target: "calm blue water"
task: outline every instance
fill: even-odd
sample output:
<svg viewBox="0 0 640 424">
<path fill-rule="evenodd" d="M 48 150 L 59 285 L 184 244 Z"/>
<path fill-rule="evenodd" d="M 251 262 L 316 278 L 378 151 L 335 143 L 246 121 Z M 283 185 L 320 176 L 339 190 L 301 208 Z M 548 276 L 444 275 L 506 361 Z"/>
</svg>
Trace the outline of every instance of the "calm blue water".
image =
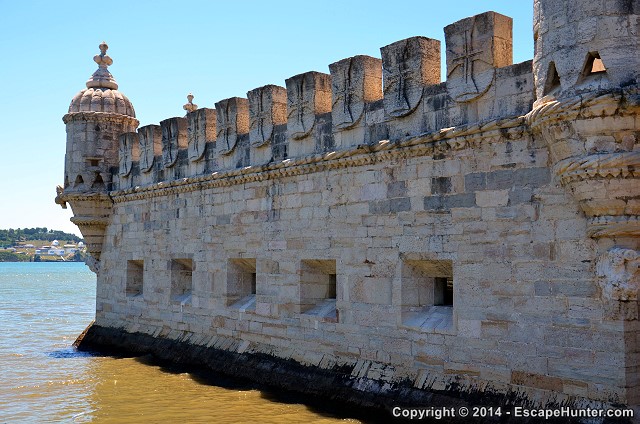
<svg viewBox="0 0 640 424">
<path fill-rule="evenodd" d="M 185 372 L 164 369 L 143 358 L 117 358 L 93 356 L 75 351 L 70 345 L 93 319 L 95 306 L 95 275 L 82 263 L 0 263 L 0 423 L 64 423 L 87 422 L 110 423 L 160 423 L 173 422 L 196 423 L 356 423 L 360 421 L 329 416 L 290 400 L 272 400 L 274 395 L 233 383 L 220 387 L 205 379 Z"/>
<path fill-rule="evenodd" d="M 0 389 L 0 422 L 29 421 L 52 421 L 66 417 L 70 417 L 87 409 L 85 394 L 86 388 L 80 384 L 91 358 L 75 352 L 71 345 L 77 335 L 93 320 L 95 305 L 95 275 L 82 263 L 0 263 L 0 366 L 3 382 Z"/>
</svg>

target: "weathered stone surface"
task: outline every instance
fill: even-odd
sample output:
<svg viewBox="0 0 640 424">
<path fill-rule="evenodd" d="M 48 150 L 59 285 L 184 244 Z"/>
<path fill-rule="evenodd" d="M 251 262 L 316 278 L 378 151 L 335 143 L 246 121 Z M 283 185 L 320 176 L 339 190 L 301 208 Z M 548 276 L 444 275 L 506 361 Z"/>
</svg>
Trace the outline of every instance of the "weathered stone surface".
<svg viewBox="0 0 640 424">
<path fill-rule="evenodd" d="M 493 83 L 495 74 L 495 68 L 507 66 L 512 64 L 512 19 L 494 12 L 488 12 L 467 18 L 445 27 L 445 37 L 447 49 L 447 88 L 452 98 L 460 102 L 464 102 L 473 100 L 484 94 Z"/>
<path fill-rule="evenodd" d="M 169 168 L 175 165 L 178 158 L 178 153 L 180 149 L 184 149 L 188 146 L 187 125 L 187 120 L 184 118 L 175 117 L 161 121 L 160 125 L 162 132 L 162 154 L 163 164 L 165 168 Z"/>
<path fill-rule="evenodd" d="M 190 111 L 187 115 L 188 125 L 187 129 L 188 141 L 188 156 L 190 161 L 194 162 L 202 160 L 204 156 L 206 143 L 216 142 L 216 113 L 215 109 L 202 108 Z"/>
<path fill-rule="evenodd" d="M 138 161 L 140 153 L 139 146 L 139 138 L 137 133 L 125 133 L 119 136 L 119 175 L 123 177 L 128 176 L 131 172 L 134 161 Z"/>
<path fill-rule="evenodd" d="M 423 97 L 424 86 L 440 84 L 440 41 L 422 37 L 414 37 L 399 41 L 381 48 L 383 66 L 384 88 L 384 107 L 387 114 L 394 117 L 404 116 L 414 111 Z"/>
<path fill-rule="evenodd" d="M 217 119 L 217 135 L 216 142 L 218 152 L 223 155 L 230 154 L 235 148 L 240 135 L 249 133 L 249 103 L 247 99 L 235 97 L 234 98 L 226 99 L 216 103 Z"/>
<path fill-rule="evenodd" d="M 288 136 L 294 140 L 300 139 L 309 135 L 315 124 L 316 115 L 331 112 L 331 79 L 330 75 L 317 72 L 308 72 L 306 73 L 297 75 L 286 80 L 287 94 L 287 130 Z"/>
<path fill-rule="evenodd" d="M 283 87 L 273 85 L 269 85 L 249 91 L 247 95 L 249 102 L 250 121 L 249 136 L 250 144 L 255 147 L 260 147 L 272 141 L 275 126 L 287 123 L 287 90 Z"/>
<path fill-rule="evenodd" d="M 162 128 L 158 125 L 148 125 L 139 128 L 138 132 L 139 136 L 140 150 L 140 168 L 142 172 L 149 172 L 152 168 L 154 164 L 154 160 L 155 156 L 160 156 L 162 153 Z"/>
<path fill-rule="evenodd" d="M 382 98 L 382 64 L 380 59 L 361 55 L 345 59 L 330 65 L 332 93 L 332 120 L 334 131 L 353 127 L 359 123 L 364 114 L 366 103 L 373 102 Z"/>
</svg>

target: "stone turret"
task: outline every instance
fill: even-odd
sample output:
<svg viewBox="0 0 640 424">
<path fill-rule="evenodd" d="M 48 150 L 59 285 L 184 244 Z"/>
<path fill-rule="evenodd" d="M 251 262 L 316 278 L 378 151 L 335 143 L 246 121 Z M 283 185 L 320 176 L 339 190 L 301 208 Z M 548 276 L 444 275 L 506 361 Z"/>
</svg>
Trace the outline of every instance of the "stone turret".
<svg viewBox="0 0 640 424">
<path fill-rule="evenodd" d="M 640 159 L 639 136 L 640 124 L 637 119 L 640 108 L 640 56 L 636 53 L 640 50 L 639 23 L 640 3 L 632 1 L 604 1 L 580 0 L 565 3 L 552 0 L 536 0 L 534 6 L 534 34 L 535 46 L 534 71 L 537 99 L 528 119 L 534 131 L 542 137 L 548 145 L 556 174 L 561 182 L 572 194 L 589 220 L 589 234 L 595 238 L 630 238 L 624 243 L 633 245 L 640 234 Z"/>
<path fill-rule="evenodd" d="M 596 273 L 604 312 L 602 320 L 619 328 L 618 340 L 624 341 L 617 348 L 624 353 L 616 366 L 621 396 L 627 404 L 636 405 L 640 402 L 640 380 L 636 358 L 640 349 L 637 339 L 640 291 L 640 147 L 640 83 L 640 36 L 640 3 L 636 1 L 605 1 L 581 0 L 566 2 L 551 0 L 536 0 L 534 11 L 535 58 L 533 67 L 537 98 L 528 119 L 534 133 L 548 145 L 552 167 L 558 181 L 568 190 L 586 216 L 588 233 L 597 243 Z"/>
<path fill-rule="evenodd" d="M 58 188 L 57 202 L 66 208 L 66 201 L 71 205 L 74 215 L 71 219 L 80 229 L 87 243 L 88 250 L 95 261 L 99 262 L 104 232 L 110 215 L 112 202 L 108 194 L 112 187 L 112 168 L 118 166 L 118 138 L 120 134 L 135 131 L 138 125 L 133 106 L 127 97 L 117 90 L 118 86 L 108 68 L 114 61 L 106 54 L 109 45 L 103 42 L 99 47 L 101 54 L 94 56 L 94 60 L 99 66 L 86 83 L 86 88 L 75 95 L 63 120 L 66 125 L 67 137 L 65 163 L 64 188 Z"/>
</svg>

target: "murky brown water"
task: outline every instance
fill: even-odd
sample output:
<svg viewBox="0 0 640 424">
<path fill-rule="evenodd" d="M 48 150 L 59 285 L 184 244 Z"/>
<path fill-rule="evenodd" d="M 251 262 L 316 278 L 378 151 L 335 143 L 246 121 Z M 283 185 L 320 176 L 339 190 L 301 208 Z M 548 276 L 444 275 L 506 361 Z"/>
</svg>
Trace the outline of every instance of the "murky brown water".
<svg viewBox="0 0 640 424">
<path fill-rule="evenodd" d="M 357 419 L 343 418 L 304 405 L 299 397 L 294 400 L 286 394 L 256 390 L 242 383 L 218 378 L 212 375 L 194 375 L 180 370 L 164 368 L 150 362 L 148 358 L 118 358 L 93 356 L 77 352 L 69 347 L 74 339 L 92 319 L 95 300 L 95 276 L 82 264 L 0 263 L 0 423 L 94 422 L 101 423 L 360 423 Z"/>
</svg>

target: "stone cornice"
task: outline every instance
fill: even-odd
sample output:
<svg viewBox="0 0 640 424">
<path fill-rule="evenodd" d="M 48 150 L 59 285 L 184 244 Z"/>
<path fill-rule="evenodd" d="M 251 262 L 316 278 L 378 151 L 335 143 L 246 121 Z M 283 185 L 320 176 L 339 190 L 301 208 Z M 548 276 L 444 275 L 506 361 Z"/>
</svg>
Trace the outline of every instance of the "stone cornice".
<svg viewBox="0 0 640 424">
<path fill-rule="evenodd" d="M 75 216 L 69 219 L 71 222 L 79 226 L 91 226 L 106 227 L 109 222 L 109 218 L 107 217 L 102 218 L 92 217 L 79 216 Z"/>
<path fill-rule="evenodd" d="M 217 172 L 211 174 L 189 177 L 178 180 L 161 182 L 146 186 L 114 191 L 110 193 L 115 203 L 194 191 L 216 187 L 227 186 L 290 176 L 313 173 L 329 169 L 334 169 L 365 165 L 390 160 L 441 153 L 452 150 L 461 150 L 478 146 L 484 142 L 496 142 L 502 139 L 507 140 L 517 139 L 527 132 L 524 116 L 509 119 L 497 120 L 459 127 L 446 128 L 439 131 L 406 138 L 394 143 L 386 140 L 370 145 L 361 145 L 347 149 L 298 158 L 284 160 L 280 162 Z"/>
<path fill-rule="evenodd" d="M 633 151 L 631 152 L 623 152 L 596 154 L 580 158 L 571 158 L 563 160 L 556 165 L 556 173 L 560 178 L 563 185 L 573 181 L 590 180 L 601 178 L 636 178 L 640 177 L 640 151 Z"/>
<path fill-rule="evenodd" d="M 84 192 L 68 191 L 64 190 L 59 195 L 60 199 L 67 202 L 82 201 L 101 201 L 110 200 L 110 197 L 108 193 L 100 191 L 90 192 Z"/>
<path fill-rule="evenodd" d="M 587 231 L 589 236 L 593 238 L 608 237 L 636 237 L 640 236 L 640 216 L 632 215 L 614 216 L 608 215 L 606 216 L 597 216 L 588 219 Z"/>
<path fill-rule="evenodd" d="M 139 121 L 135 118 L 123 114 L 103 112 L 87 111 L 83 112 L 73 112 L 65 114 L 62 119 L 65 124 L 74 121 L 111 122 L 120 124 L 121 123 L 125 123 L 135 128 L 139 125 Z"/>
<path fill-rule="evenodd" d="M 640 89 L 636 86 L 613 90 L 589 92 L 568 99 L 554 100 L 537 106 L 525 116 L 527 122 L 533 130 L 542 125 L 557 121 L 569 121 L 579 118 L 587 118 L 597 116 L 626 115 L 637 114 L 640 107 Z"/>
</svg>

